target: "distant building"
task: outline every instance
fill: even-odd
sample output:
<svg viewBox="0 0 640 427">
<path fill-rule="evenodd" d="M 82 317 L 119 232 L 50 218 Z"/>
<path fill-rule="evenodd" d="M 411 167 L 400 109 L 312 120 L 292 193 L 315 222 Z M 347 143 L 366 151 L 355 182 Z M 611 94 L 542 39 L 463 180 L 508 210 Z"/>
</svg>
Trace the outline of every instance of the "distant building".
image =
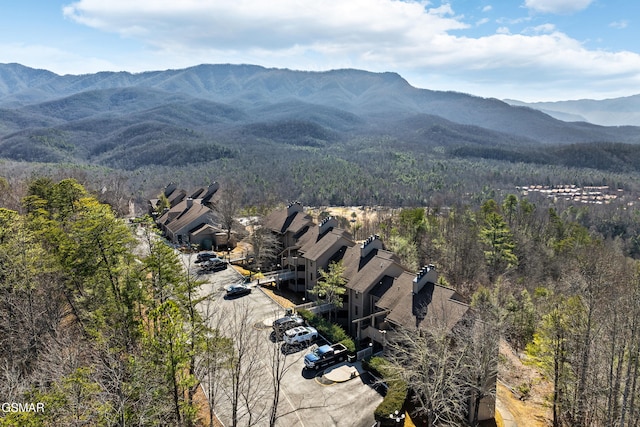
<svg viewBox="0 0 640 427">
<path fill-rule="evenodd" d="M 212 209 L 219 186 L 217 181 L 205 188 L 199 188 L 189 193 L 184 190 L 178 189 L 175 183 L 168 184 L 163 191 L 163 195 L 167 200 L 170 207 L 158 213 L 161 199 L 150 199 L 148 203 L 150 213 L 154 213 L 156 217 L 156 222 L 166 237 L 175 244 L 184 245 L 197 245 L 202 249 L 234 248 L 236 244 L 235 232 L 228 238 L 226 233 L 220 225 L 216 211 Z"/>
</svg>

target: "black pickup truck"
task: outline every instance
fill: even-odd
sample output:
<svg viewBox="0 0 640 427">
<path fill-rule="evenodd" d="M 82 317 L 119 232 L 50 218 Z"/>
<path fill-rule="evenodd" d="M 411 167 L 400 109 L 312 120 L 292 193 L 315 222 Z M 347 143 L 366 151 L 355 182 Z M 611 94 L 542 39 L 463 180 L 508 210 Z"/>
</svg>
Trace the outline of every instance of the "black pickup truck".
<svg viewBox="0 0 640 427">
<path fill-rule="evenodd" d="M 341 343 L 330 345 L 324 345 L 319 347 L 311 353 L 305 355 L 304 362 L 306 368 L 313 369 L 321 369 L 344 361 L 347 357 L 348 349 Z"/>
</svg>

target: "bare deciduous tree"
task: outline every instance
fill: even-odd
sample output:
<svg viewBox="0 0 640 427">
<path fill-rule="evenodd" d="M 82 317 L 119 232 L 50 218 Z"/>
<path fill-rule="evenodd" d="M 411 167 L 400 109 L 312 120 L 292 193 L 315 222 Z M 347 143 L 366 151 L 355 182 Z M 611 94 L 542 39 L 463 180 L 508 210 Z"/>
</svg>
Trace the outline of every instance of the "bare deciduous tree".
<svg viewBox="0 0 640 427">
<path fill-rule="evenodd" d="M 196 364 L 196 375 L 200 380 L 208 403 L 209 413 L 210 427 L 214 427 L 215 412 L 215 408 L 222 393 L 223 388 L 222 386 L 223 372 L 226 368 L 233 354 L 233 342 L 228 338 L 223 336 L 220 331 L 224 317 L 220 313 L 216 311 L 214 302 L 211 297 L 206 297 L 199 305 L 199 310 L 205 322 L 209 325 L 209 329 L 206 333 L 201 352 Z"/>
<path fill-rule="evenodd" d="M 467 352 L 459 347 L 466 345 L 466 339 L 458 340 L 458 335 L 453 334 L 446 326 L 434 324 L 427 329 L 410 329 L 400 328 L 390 335 L 388 345 L 388 358 L 391 363 L 390 373 L 404 381 L 409 385 L 417 413 L 423 418 L 427 426 L 445 425 L 456 426 L 463 424 L 467 412 L 468 390 L 466 378 Z"/>
<path fill-rule="evenodd" d="M 271 374 L 271 404 L 269 410 L 269 426 L 274 427 L 278 419 L 294 411 L 302 409 L 307 409 L 308 407 L 303 406 L 292 408 L 292 411 L 281 412 L 280 407 L 281 397 L 283 392 L 282 387 L 285 375 L 298 360 L 303 357 L 304 352 L 298 352 L 293 355 L 286 348 L 283 348 L 278 340 L 274 338 L 273 342 L 268 342 L 268 351 L 269 357 L 268 364 L 268 368 Z"/>
<path fill-rule="evenodd" d="M 250 239 L 253 249 L 254 258 L 256 263 L 261 266 L 268 266 L 271 262 L 275 261 L 276 257 L 280 250 L 280 243 L 273 233 L 262 225 L 264 218 L 261 218 L 253 224 Z"/>
<path fill-rule="evenodd" d="M 233 354 L 227 361 L 224 381 L 226 382 L 224 392 L 231 406 L 231 425 L 235 427 L 242 425 L 250 426 L 255 425 L 266 417 L 267 413 L 263 400 L 267 393 L 268 380 L 265 376 L 265 370 L 259 362 L 260 358 L 261 342 L 265 338 L 260 335 L 258 330 L 253 327 L 254 320 L 249 305 L 243 301 L 239 301 L 224 315 L 227 325 L 226 333 L 233 342 Z"/>
<path fill-rule="evenodd" d="M 227 242 L 231 237 L 232 230 L 236 222 L 236 217 L 242 206 L 243 191 L 241 187 L 229 183 L 222 192 L 222 194 L 215 204 L 215 209 L 220 215 L 221 219 L 221 223 L 227 234 Z"/>
</svg>

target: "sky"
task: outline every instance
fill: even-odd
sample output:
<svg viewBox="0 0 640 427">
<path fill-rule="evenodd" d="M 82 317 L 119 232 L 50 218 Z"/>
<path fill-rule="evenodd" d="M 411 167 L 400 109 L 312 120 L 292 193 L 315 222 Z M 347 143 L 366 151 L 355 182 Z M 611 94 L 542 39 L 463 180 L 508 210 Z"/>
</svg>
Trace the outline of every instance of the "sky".
<svg viewBox="0 0 640 427">
<path fill-rule="evenodd" d="M 419 88 L 462 92 L 479 96 L 532 102 L 578 99 L 604 99 L 640 94 L 640 2 L 634 0 L 230 0 L 0 0 L 0 63 L 17 63 L 62 74 L 84 74 L 102 71 L 124 71 L 135 72 L 184 68 L 200 64 L 254 64 L 267 67 L 317 71 L 346 68 L 398 73 L 412 85 Z"/>
</svg>

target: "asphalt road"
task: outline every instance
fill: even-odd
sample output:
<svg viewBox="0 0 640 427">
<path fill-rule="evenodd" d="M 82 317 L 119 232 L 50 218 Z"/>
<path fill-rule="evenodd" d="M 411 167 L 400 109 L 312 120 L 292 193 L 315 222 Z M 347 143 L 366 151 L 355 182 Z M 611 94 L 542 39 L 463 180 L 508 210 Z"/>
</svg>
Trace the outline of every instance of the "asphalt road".
<svg viewBox="0 0 640 427">
<path fill-rule="evenodd" d="M 303 356 L 310 350 L 305 348 L 287 354 L 285 362 L 288 367 L 283 377 L 278 412 L 277 426 L 324 427 L 333 426 L 356 427 L 370 427 L 375 424 L 373 413 L 383 397 L 368 383 L 368 376 L 358 377 L 344 383 L 322 384 L 318 373 L 304 369 Z M 273 396 L 271 363 L 274 346 L 279 346 L 270 336 L 271 330 L 268 326 L 272 320 L 283 315 L 285 311 L 258 288 L 254 288 L 251 294 L 233 299 L 225 299 L 224 287 L 243 278 L 232 268 L 223 271 L 198 276 L 206 282 L 200 289 L 202 296 L 209 295 L 211 299 L 209 305 L 205 302 L 200 305 L 201 311 L 219 316 L 214 321 L 224 334 L 230 336 L 234 334 L 234 316 L 246 309 L 251 317 L 246 324 L 251 325 L 256 341 L 256 351 L 252 352 L 250 362 L 247 369 L 251 371 L 254 387 L 248 400 L 251 404 L 249 409 L 241 408 L 238 426 L 249 425 L 268 426 L 268 412 Z M 215 409 L 216 413 L 225 426 L 231 426 L 230 385 L 226 380 Z M 183 259 L 188 266 L 188 257 L 183 255 Z"/>
</svg>

